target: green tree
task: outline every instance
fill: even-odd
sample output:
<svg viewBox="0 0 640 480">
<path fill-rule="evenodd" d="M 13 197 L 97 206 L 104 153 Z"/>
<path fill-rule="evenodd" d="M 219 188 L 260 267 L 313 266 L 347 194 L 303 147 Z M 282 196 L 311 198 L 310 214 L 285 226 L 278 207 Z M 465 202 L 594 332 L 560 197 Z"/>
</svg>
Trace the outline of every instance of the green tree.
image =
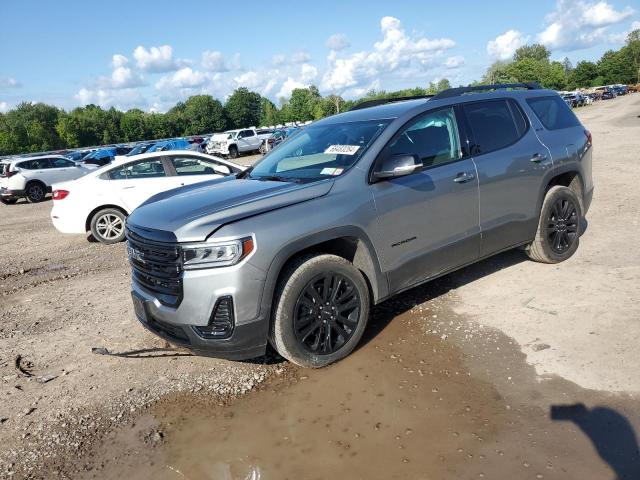
<svg viewBox="0 0 640 480">
<path fill-rule="evenodd" d="M 583 87 L 589 87 L 598 75 L 598 69 L 595 63 L 588 61 L 579 61 L 571 72 L 568 77 L 568 88 L 573 89 Z"/>
<path fill-rule="evenodd" d="M 276 125 L 280 123 L 280 116 L 277 108 L 273 102 L 263 96 L 261 99 L 261 113 L 260 122 L 259 122 L 261 126 L 269 126 Z"/>
<path fill-rule="evenodd" d="M 190 97 L 184 104 L 184 109 L 183 113 L 186 123 L 183 135 L 192 135 L 208 133 L 227 129 L 227 119 L 225 115 L 225 110 L 220 102 L 209 95 L 196 95 Z"/>
<path fill-rule="evenodd" d="M 240 128 L 252 126 L 258 126 L 260 122 L 262 113 L 262 104 L 261 97 L 258 93 L 250 91 L 244 87 L 240 87 L 233 92 L 226 102 L 224 108 L 231 128 Z"/>
<path fill-rule="evenodd" d="M 23 102 L 14 109 L 4 114 L 0 123 L 0 154 L 35 152 L 47 151 L 61 148 L 65 145 L 55 128 L 59 117 L 62 113 L 58 108 L 41 103 L 35 103 Z"/>
<path fill-rule="evenodd" d="M 436 88 L 438 92 L 451 88 L 451 85 L 448 79 L 444 78 L 440 80 L 439 80 L 437 84 Z"/>
<path fill-rule="evenodd" d="M 550 56 L 551 52 L 543 45 L 539 44 L 532 44 L 530 45 L 525 45 L 517 49 L 514 54 L 513 58 L 514 62 L 518 62 L 526 59 L 530 59 L 538 61 L 549 61 Z"/>
<path fill-rule="evenodd" d="M 121 128 L 122 140 L 129 142 L 143 140 L 149 138 L 147 132 L 145 114 L 141 109 L 131 109 L 123 114 L 121 121 Z"/>
<path fill-rule="evenodd" d="M 287 121 L 303 121 L 314 120 L 318 111 L 317 107 L 322 99 L 317 87 L 312 85 L 307 88 L 298 88 L 293 90 L 288 103 L 290 120 Z"/>
<path fill-rule="evenodd" d="M 489 66 L 484 74 L 480 83 L 483 84 L 511 83 L 515 81 L 509 74 L 507 69 L 511 62 L 497 60 Z"/>
</svg>

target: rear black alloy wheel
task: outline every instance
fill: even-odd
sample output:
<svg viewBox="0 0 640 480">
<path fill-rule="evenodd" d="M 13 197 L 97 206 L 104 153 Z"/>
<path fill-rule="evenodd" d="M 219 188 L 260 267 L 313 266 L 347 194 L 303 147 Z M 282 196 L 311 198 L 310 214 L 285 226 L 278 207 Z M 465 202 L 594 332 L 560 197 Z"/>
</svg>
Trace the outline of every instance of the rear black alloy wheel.
<svg viewBox="0 0 640 480">
<path fill-rule="evenodd" d="M 547 220 L 547 241 L 555 253 L 561 255 L 570 249 L 578 236 L 579 227 L 576 207 L 570 199 L 564 198 L 560 198 L 555 201 L 550 210 Z"/>
<path fill-rule="evenodd" d="M 550 188 L 545 195 L 542 206 L 535 238 L 525 249 L 528 255 L 532 260 L 543 263 L 557 263 L 567 260 L 578 250 L 582 225 L 582 213 L 580 200 L 575 191 L 568 187 L 556 185 Z"/>
<path fill-rule="evenodd" d="M 30 203 L 37 203 L 43 201 L 46 195 L 46 192 L 42 185 L 38 183 L 32 183 L 27 186 L 26 190 L 27 198 Z"/>
<path fill-rule="evenodd" d="M 325 355 L 334 353 L 342 348 L 354 333 L 359 320 L 361 309 L 361 300 L 355 285 L 346 277 L 334 272 L 326 272 L 315 277 L 312 281 L 308 283 L 299 296 L 295 306 L 293 323 L 296 338 L 307 351 L 314 354 Z"/>
</svg>

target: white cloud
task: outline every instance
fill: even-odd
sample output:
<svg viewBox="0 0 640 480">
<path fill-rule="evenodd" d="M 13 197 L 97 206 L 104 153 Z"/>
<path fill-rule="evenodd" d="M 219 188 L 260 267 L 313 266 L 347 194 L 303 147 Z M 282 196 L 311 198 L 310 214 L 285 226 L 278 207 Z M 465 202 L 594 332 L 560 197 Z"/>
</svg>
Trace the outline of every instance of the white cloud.
<svg viewBox="0 0 640 480">
<path fill-rule="evenodd" d="M 202 58 L 201 63 L 203 68 L 210 71 L 215 72 L 225 72 L 229 70 L 229 68 L 223 55 L 220 51 L 204 51 L 202 54 Z"/>
<path fill-rule="evenodd" d="M 340 33 L 331 35 L 327 40 L 326 43 L 327 48 L 337 51 L 344 50 L 350 46 L 350 42 L 348 38 L 345 34 Z"/>
<path fill-rule="evenodd" d="M 117 90 L 109 89 L 93 89 L 83 88 L 78 91 L 74 97 L 79 104 L 83 106 L 89 104 L 96 104 L 104 108 L 114 107 L 123 110 L 127 110 L 131 108 L 136 108 L 146 106 L 146 100 L 139 90 L 134 88 Z"/>
<path fill-rule="evenodd" d="M 309 83 L 313 81 L 317 78 L 318 74 L 318 70 L 314 65 L 304 63 L 301 67 L 300 80 L 305 83 Z"/>
<path fill-rule="evenodd" d="M 111 64 L 114 69 L 116 69 L 124 66 L 128 63 L 128 59 L 126 56 L 119 54 L 115 54 L 112 56 L 112 60 Z"/>
<path fill-rule="evenodd" d="M 259 87 L 264 80 L 264 75 L 257 74 L 259 73 L 252 70 L 244 73 L 238 76 L 234 77 L 234 81 L 236 82 L 238 87 L 246 87 L 250 89 Z"/>
<path fill-rule="evenodd" d="M 129 67 L 121 66 L 113 70 L 110 81 L 109 87 L 114 89 L 131 88 L 145 85 L 144 77 L 138 73 L 132 71 Z"/>
<path fill-rule="evenodd" d="M 464 65 L 465 61 L 464 57 L 460 56 L 451 56 L 453 57 L 448 57 L 445 62 L 445 67 L 449 69 L 452 69 L 457 68 L 463 65 Z"/>
<path fill-rule="evenodd" d="M 424 74 L 425 67 L 445 51 L 455 46 L 455 42 L 449 38 L 431 39 L 422 36 L 412 37 L 406 34 L 399 19 L 392 17 L 383 17 L 380 22 L 382 40 L 374 43 L 372 50 L 357 52 L 345 57 L 339 57 L 337 51 L 331 51 L 328 57 L 328 69 L 323 77 L 322 87 L 326 90 L 350 94 L 369 84 L 375 79 L 387 74 L 398 74 L 413 72 L 415 81 L 418 75 Z"/>
<path fill-rule="evenodd" d="M 628 6 L 619 11 L 605 1 L 590 3 L 583 0 L 558 0 L 555 10 L 546 16 L 546 27 L 537 36 L 539 42 L 551 49 L 556 49 L 568 51 L 589 47 L 607 40 L 607 27 L 614 24 L 619 23 L 633 14 L 634 10 Z"/>
<path fill-rule="evenodd" d="M 9 109 L 9 105 L 4 101 L 0 101 L 0 113 L 6 113 Z"/>
<path fill-rule="evenodd" d="M 493 40 L 489 41 L 487 45 L 487 53 L 493 58 L 503 60 L 510 59 L 518 48 L 526 44 L 528 37 L 524 36 L 521 32 L 512 29 L 498 36 Z"/>
<path fill-rule="evenodd" d="M 625 7 L 622 11 L 617 11 L 609 4 L 603 1 L 591 5 L 587 4 L 587 9 L 586 7 L 582 14 L 582 20 L 586 26 L 601 27 L 618 23 L 633 15 L 634 11 L 631 7 Z"/>
<path fill-rule="evenodd" d="M 0 78 L 0 88 L 14 88 L 21 87 L 21 84 L 15 78 L 9 77 L 3 77 L 5 78 Z"/>
<path fill-rule="evenodd" d="M 277 98 L 286 98 L 290 97 L 293 89 L 300 88 L 305 88 L 309 86 L 290 77 L 288 77 L 284 82 L 281 87 L 277 94 Z"/>
<path fill-rule="evenodd" d="M 311 59 L 311 57 L 308 52 L 302 51 L 298 51 L 293 54 L 291 58 L 291 62 L 295 64 L 299 64 L 307 62 Z"/>
<path fill-rule="evenodd" d="M 631 32 L 635 30 L 640 29 L 640 21 L 633 21 L 630 26 L 628 30 L 617 33 L 609 34 L 608 41 L 615 44 L 621 44 L 625 43 L 628 36 Z"/>
<path fill-rule="evenodd" d="M 278 54 L 273 55 L 272 60 L 272 65 L 276 66 L 281 66 L 285 64 L 286 62 L 286 56 L 280 53 Z"/>
<path fill-rule="evenodd" d="M 189 67 L 183 67 L 175 72 L 162 77 L 156 82 L 155 87 L 158 90 L 173 89 L 191 89 L 200 87 L 204 85 L 207 79 L 207 75 L 204 73 L 199 71 L 195 71 Z"/>
<path fill-rule="evenodd" d="M 166 72 L 176 70 L 180 67 L 182 62 L 176 61 L 173 57 L 173 48 L 167 44 L 159 47 L 151 47 L 147 50 L 144 46 L 139 46 L 134 50 L 133 55 L 136 61 L 137 67 L 144 71 L 155 72 Z"/>
</svg>

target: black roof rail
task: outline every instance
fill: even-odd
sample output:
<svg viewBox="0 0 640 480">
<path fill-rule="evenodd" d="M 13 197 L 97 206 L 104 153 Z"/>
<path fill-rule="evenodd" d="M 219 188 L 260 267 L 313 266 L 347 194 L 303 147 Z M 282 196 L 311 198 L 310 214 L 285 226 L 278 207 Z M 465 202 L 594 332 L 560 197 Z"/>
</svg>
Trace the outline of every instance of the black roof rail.
<svg viewBox="0 0 640 480">
<path fill-rule="evenodd" d="M 348 110 L 352 111 L 371 107 L 385 104 L 403 101 L 421 99 L 428 99 L 433 97 L 433 95 L 416 95 L 418 96 L 413 96 L 397 97 L 377 99 L 363 102 L 357 104 Z"/>
<path fill-rule="evenodd" d="M 435 100 L 449 98 L 461 95 L 467 93 L 504 89 L 514 89 L 518 88 L 530 90 L 534 90 L 543 88 L 536 82 L 530 82 L 528 83 L 510 83 L 500 84 L 482 85 L 452 88 L 442 91 L 435 95 L 432 99 Z"/>
</svg>

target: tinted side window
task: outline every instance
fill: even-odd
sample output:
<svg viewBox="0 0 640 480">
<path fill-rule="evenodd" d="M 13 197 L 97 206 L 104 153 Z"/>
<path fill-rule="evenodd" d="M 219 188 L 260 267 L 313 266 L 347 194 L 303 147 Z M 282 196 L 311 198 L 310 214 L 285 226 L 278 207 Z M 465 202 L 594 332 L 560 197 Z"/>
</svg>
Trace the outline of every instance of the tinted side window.
<svg viewBox="0 0 640 480">
<path fill-rule="evenodd" d="M 159 159 L 155 160 L 149 160 L 127 165 L 114 169 L 109 172 L 109 178 L 113 180 L 126 179 L 137 179 L 162 177 L 166 176 L 162 160 Z"/>
<path fill-rule="evenodd" d="M 19 167 L 28 170 L 39 170 L 51 168 L 50 160 L 45 158 L 46 159 L 36 159 L 23 162 L 16 165 Z"/>
<path fill-rule="evenodd" d="M 492 101 L 477 102 L 465 104 L 463 106 L 471 127 L 475 141 L 475 146 L 473 154 L 483 154 L 503 148 L 516 142 L 520 136 L 509 107 L 505 100 L 490 100 Z"/>
<path fill-rule="evenodd" d="M 195 175 L 231 174 L 231 170 L 225 165 L 219 165 L 213 162 L 210 162 L 200 158 L 192 157 L 173 157 L 171 160 L 178 176 Z"/>
<path fill-rule="evenodd" d="M 441 110 L 430 112 L 413 121 L 401 131 L 400 135 L 396 137 L 388 147 L 388 153 L 392 155 L 397 154 L 417 154 L 425 167 L 428 167 L 453 161 L 461 158 L 461 154 L 455 114 L 452 108 L 446 108 Z"/>
<path fill-rule="evenodd" d="M 60 158 L 53 158 L 55 159 L 51 159 L 52 164 L 52 168 L 62 168 L 73 167 L 75 164 L 69 160 L 64 159 Z"/>
<path fill-rule="evenodd" d="M 527 98 L 527 102 L 541 122 L 547 130 L 555 130 L 572 127 L 580 126 L 580 123 L 570 108 L 560 96 L 554 95 L 555 96 Z"/>
</svg>

